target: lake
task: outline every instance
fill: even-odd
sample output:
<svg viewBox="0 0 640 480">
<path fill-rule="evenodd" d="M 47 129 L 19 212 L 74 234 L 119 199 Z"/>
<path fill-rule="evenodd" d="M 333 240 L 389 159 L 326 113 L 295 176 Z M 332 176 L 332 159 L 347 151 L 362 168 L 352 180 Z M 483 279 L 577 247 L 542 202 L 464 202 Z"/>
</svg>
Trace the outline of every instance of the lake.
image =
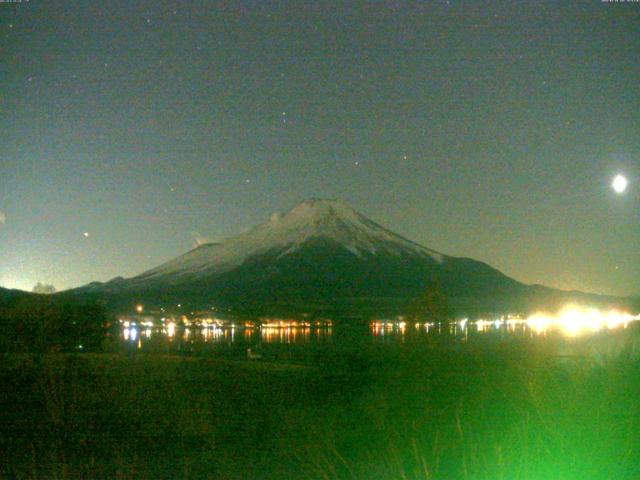
<svg viewBox="0 0 640 480">
<path fill-rule="evenodd" d="M 240 322 L 236 323 L 179 325 L 171 321 L 161 326 L 150 322 L 121 322 L 119 334 L 119 347 L 132 352 L 198 354 L 211 353 L 234 356 L 246 356 L 249 349 L 254 358 L 304 359 L 310 356 L 318 356 L 329 351 L 352 352 L 390 348 L 418 349 L 433 346 L 457 349 L 462 347 L 483 348 L 503 343 L 537 348 L 564 359 L 589 357 L 599 361 L 624 353 L 635 357 L 640 355 L 640 328 L 637 323 L 638 317 L 629 317 L 596 323 L 593 319 L 583 318 L 577 320 L 578 324 L 556 320 L 541 320 L 535 316 L 527 319 L 506 317 L 490 320 L 461 321 L 446 323 L 424 322 L 412 322 L 396 319 L 379 320 L 354 324 L 347 321 L 297 322 Z"/>
</svg>

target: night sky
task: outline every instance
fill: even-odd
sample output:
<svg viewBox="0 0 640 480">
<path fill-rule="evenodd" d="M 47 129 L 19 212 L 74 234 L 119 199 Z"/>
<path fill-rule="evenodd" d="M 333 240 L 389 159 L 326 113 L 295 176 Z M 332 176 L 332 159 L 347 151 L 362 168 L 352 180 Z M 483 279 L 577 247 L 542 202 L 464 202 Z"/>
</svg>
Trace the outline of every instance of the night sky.
<svg viewBox="0 0 640 480">
<path fill-rule="evenodd" d="M 51 1 L 0 2 L 0 286 L 30 290 L 37 281 L 54 284 L 58 290 L 119 276 L 132 276 L 187 251 L 199 242 L 232 236 L 309 197 L 341 198 L 374 220 L 411 239 L 443 253 L 482 260 L 523 282 L 621 295 L 640 295 L 640 3 L 606 3 L 599 0 L 560 2 L 303 2 Z M 609 185 L 618 172 L 628 177 L 629 187 L 618 195 Z"/>
</svg>

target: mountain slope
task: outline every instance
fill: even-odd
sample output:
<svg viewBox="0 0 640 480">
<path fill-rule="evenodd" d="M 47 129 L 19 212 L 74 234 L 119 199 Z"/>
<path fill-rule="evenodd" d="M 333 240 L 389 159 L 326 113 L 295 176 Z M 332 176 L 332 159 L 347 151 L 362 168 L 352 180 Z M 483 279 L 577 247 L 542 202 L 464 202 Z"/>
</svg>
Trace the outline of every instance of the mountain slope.
<svg viewBox="0 0 640 480">
<path fill-rule="evenodd" d="M 34 297 L 35 295 L 30 292 L 12 289 L 7 289 L 0 287 L 0 305 L 4 303 L 8 302 L 17 298 Z"/>
<path fill-rule="evenodd" d="M 333 309 L 399 313 L 428 290 L 435 288 L 441 290 L 455 309 L 461 312 L 522 309 L 533 303 L 542 303 L 547 299 L 560 302 L 565 300 L 568 294 L 541 287 L 527 287 L 484 263 L 470 259 L 447 256 L 399 236 L 365 217 L 342 201 L 315 199 L 304 202 L 284 214 L 273 215 L 270 220 L 245 233 L 216 244 L 207 244 L 130 279 L 118 278 L 106 283 L 96 282 L 75 291 L 81 294 L 94 294 L 107 297 L 109 302 L 124 306 L 138 300 L 160 305 L 183 304 L 197 308 L 218 305 L 264 313 L 273 311 L 328 310 Z"/>
<path fill-rule="evenodd" d="M 250 258 L 270 253 L 279 258 L 292 254 L 304 246 L 309 240 L 321 238 L 328 239 L 358 257 L 368 254 L 410 255 L 442 262 L 443 255 L 414 243 L 395 234 L 368 219 L 343 202 L 334 200 L 318 200 L 314 199 L 302 203 L 284 215 L 274 214 L 269 221 L 247 232 L 230 239 L 222 244 L 209 244 L 201 246 L 177 258 L 135 277 L 132 281 L 142 283 L 152 282 L 158 284 L 177 284 L 196 279 L 224 273 L 240 266 Z"/>
</svg>

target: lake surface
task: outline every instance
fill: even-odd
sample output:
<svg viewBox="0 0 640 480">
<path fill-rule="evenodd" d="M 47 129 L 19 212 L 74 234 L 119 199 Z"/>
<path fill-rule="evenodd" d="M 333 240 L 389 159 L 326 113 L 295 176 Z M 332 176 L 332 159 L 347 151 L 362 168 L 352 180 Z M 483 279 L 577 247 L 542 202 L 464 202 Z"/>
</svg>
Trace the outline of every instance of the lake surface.
<svg viewBox="0 0 640 480">
<path fill-rule="evenodd" d="M 435 347 L 453 348 L 493 346 L 497 344 L 535 346 L 561 358 L 586 357 L 602 360 L 622 354 L 640 357 L 640 325 L 636 317 L 622 322 L 596 324 L 587 322 L 579 325 L 560 323 L 534 322 L 530 320 L 512 319 L 469 321 L 464 320 L 450 323 L 410 322 L 394 320 L 376 321 L 356 325 L 343 322 L 290 326 L 286 322 L 281 325 L 238 324 L 214 325 L 177 325 L 172 322 L 162 326 L 129 322 L 121 325 L 118 342 L 121 349 L 150 353 L 195 354 L 215 353 L 244 357 L 250 348 L 253 356 L 267 358 L 295 359 L 328 351 L 354 351 L 381 348 L 399 348 L 412 349 Z"/>
</svg>

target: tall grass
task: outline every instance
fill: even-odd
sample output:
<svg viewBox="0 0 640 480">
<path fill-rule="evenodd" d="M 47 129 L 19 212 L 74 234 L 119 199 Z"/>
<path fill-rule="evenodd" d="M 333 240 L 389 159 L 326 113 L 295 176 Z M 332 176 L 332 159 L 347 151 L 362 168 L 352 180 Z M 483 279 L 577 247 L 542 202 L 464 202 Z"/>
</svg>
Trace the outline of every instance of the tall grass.
<svg viewBox="0 0 640 480">
<path fill-rule="evenodd" d="M 510 341 L 479 346 L 424 342 L 409 346 L 370 345 L 349 350 L 327 345 L 304 358 L 305 364 L 285 362 L 248 362 L 202 355 L 189 356 L 109 354 L 5 355 L 0 366 L 3 393 L 0 397 L 0 476 L 26 478 L 230 478 L 542 480 L 555 479 L 640 479 L 640 362 L 633 356 L 610 356 L 598 363 L 585 356 L 560 360 L 545 346 Z"/>
</svg>

